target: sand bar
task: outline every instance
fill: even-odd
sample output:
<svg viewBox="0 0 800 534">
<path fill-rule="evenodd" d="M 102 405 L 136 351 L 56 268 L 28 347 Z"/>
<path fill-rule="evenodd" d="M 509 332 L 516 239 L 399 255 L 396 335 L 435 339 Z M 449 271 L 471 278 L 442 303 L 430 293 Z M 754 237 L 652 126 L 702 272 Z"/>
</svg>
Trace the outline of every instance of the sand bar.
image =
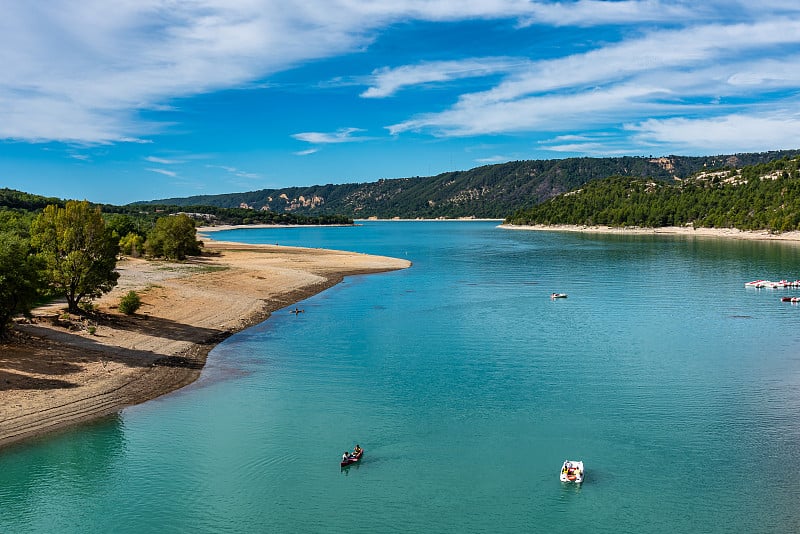
<svg viewBox="0 0 800 534">
<path fill-rule="evenodd" d="M 336 251 L 206 241 L 206 254 L 181 263 L 125 258 L 116 265 L 121 275 L 116 289 L 96 301 L 102 316 L 97 322 L 65 321 L 63 303 L 35 309 L 33 323 L 18 323 L 15 341 L 0 345 L 0 447 L 104 416 L 180 388 L 198 379 L 210 349 L 228 336 L 266 319 L 269 314 L 331 287 L 346 276 L 390 271 L 411 266 L 407 260 Z M 137 290 L 144 304 L 134 316 L 124 316 L 115 309 L 121 297 L 130 290 Z"/>
<path fill-rule="evenodd" d="M 800 242 L 800 231 L 795 231 L 779 233 L 774 233 L 767 230 L 746 231 L 730 228 L 704 228 L 682 227 L 661 227 L 655 228 L 633 227 L 591 226 L 571 225 L 517 225 L 501 224 L 499 228 L 515 230 L 544 231 L 615 234 L 628 235 L 674 235 L 704 237 L 750 240 L 775 241 L 787 241 Z"/>
</svg>

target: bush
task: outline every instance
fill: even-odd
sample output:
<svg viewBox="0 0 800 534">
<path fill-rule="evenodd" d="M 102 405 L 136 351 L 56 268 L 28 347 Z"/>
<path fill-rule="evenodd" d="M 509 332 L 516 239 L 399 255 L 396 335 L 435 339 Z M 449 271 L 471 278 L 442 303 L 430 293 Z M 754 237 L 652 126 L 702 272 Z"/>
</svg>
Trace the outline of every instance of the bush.
<svg viewBox="0 0 800 534">
<path fill-rule="evenodd" d="M 140 298 L 136 292 L 131 290 L 126 295 L 121 298 L 119 306 L 119 310 L 123 313 L 127 315 L 131 315 L 137 311 L 140 307 L 142 303 Z"/>
</svg>

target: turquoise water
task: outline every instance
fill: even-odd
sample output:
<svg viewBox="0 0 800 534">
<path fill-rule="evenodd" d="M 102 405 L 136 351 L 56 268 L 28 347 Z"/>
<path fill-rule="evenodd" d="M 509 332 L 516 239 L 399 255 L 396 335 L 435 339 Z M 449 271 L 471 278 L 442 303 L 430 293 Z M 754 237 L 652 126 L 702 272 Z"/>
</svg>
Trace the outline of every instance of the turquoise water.
<svg viewBox="0 0 800 534">
<path fill-rule="evenodd" d="M 216 347 L 198 384 L 102 421 L 0 453 L 0 530 L 7 532 L 365 532 L 800 532 L 797 459 L 800 455 L 800 307 L 778 301 L 790 291 L 746 290 L 746 280 L 800 278 L 800 249 L 794 245 L 655 236 L 613 236 L 507 231 L 489 222 L 371 222 L 355 227 L 231 231 L 214 235 L 218 239 L 355 250 L 411 259 L 412 269 L 353 278 L 298 305 L 306 312 L 297 316 L 284 311 Z M 584 460 L 588 473 L 582 488 L 558 482 L 558 469 L 565 458 Z M 366 450 L 362 464 L 340 471 L 339 458 L 357 442 Z M 553 291 L 569 293 L 568 299 L 551 301 Z"/>
</svg>

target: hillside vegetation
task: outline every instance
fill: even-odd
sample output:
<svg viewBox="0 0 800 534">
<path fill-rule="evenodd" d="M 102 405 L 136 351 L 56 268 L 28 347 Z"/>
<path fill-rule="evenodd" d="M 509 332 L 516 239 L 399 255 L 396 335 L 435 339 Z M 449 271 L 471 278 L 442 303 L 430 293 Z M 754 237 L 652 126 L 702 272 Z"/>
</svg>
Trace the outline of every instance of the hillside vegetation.
<svg viewBox="0 0 800 534">
<path fill-rule="evenodd" d="M 691 225 L 695 227 L 736 228 L 744 230 L 767 229 L 778 232 L 800 230 L 800 158 L 794 157 L 741 168 L 699 173 L 687 179 L 670 183 L 656 180 L 617 176 L 591 182 L 576 190 L 559 196 L 532 208 L 520 210 L 506 219 L 507 223 L 521 225 L 544 224 L 597 225 L 654 227 Z"/>
<path fill-rule="evenodd" d="M 374 182 L 258 190 L 249 192 L 174 198 L 138 204 L 171 204 L 188 210 L 187 206 L 202 205 L 229 208 L 245 208 L 254 212 L 288 213 L 310 215 L 336 214 L 352 218 L 453 218 L 466 217 L 502 219 L 519 210 L 533 207 L 553 197 L 579 187 L 593 180 L 616 176 L 648 178 L 663 182 L 686 178 L 702 170 L 739 167 L 800 155 L 798 150 L 699 157 L 672 156 L 660 158 L 646 157 L 578 158 L 520 161 L 484 166 L 465 171 L 450 172 L 431 177 L 385 179 Z"/>
</svg>

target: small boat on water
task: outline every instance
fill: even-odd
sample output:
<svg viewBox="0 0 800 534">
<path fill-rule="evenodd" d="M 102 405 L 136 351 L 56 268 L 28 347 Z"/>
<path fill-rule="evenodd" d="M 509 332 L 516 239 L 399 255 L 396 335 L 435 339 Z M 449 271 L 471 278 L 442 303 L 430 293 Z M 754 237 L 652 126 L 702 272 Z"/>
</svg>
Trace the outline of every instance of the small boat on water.
<svg viewBox="0 0 800 534">
<path fill-rule="evenodd" d="M 575 461 L 565 460 L 562 466 L 560 477 L 561 482 L 572 482 L 578 484 L 582 483 L 584 478 L 584 468 L 583 461 Z"/>
<path fill-rule="evenodd" d="M 565 293 L 552 293 L 551 295 L 551 299 L 558 299 L 567 298 L 568 295 Z"/>
<path fill-rule="evenodd" d="M 782 303 L 783 302 L 800 303 L 800 297 L 794 297 L 786 296 L 781 298 Z"/>
<path fill-rule="evenodd" d="M 351 453 L 347 453 L 346 452 L 347 456 L 343 456 L 342 460 L 340 464 L 342 468 L 343 467 L 349 466 L 355 463 L 359 462 L 363 455 L 364 451 L 359 448 L 357 452 Z"/>
<path fill-rule="evenodd" d="M 788 280 L 773 281 L 765 280 L 757 280 L 745 283 L 745 287 L 749 287 L 759 289 L 777 289 L 800 288 L 800 280 L 796 280 L 792 281 Z"/>
</svg>

